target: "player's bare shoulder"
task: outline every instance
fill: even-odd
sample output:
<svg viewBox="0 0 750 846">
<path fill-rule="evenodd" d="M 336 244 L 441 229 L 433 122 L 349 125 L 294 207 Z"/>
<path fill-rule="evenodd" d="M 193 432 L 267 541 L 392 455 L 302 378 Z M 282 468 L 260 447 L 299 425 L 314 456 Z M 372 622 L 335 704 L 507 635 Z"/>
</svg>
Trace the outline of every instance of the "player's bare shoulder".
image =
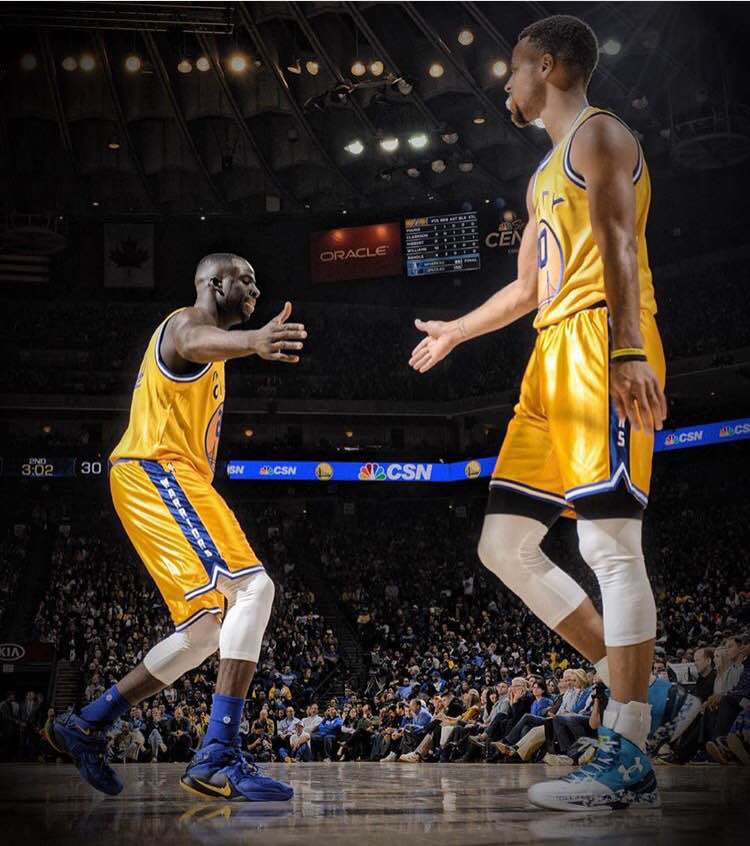
<svg viewBox="0 0 750 846">
<path fill-rule="evenodd" d="M 570 160 L 574 171 L 583 174 L 597 171 L 604 167 L 621 166 L 633 169 L 637 163 L 639 154 L 638 143 L 632 131 L 627 125 L 614 115 L 604 112 L 599 112 L 584 120 L 574 134 L 570 143 Z"/>
</svg>

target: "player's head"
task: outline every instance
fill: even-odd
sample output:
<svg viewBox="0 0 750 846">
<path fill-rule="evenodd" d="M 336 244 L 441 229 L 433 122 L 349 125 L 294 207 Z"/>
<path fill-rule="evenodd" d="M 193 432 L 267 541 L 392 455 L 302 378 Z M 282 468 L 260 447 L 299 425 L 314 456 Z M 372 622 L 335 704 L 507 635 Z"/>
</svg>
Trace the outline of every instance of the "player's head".
<svg viewBox="0 0 750 846">
<path fill-rule="evenodd" d="M 228 325 L 236 324 L 248 319 L 253 313 L 260 291 L 256 283 L 254 269 L 246 259 L 231 253 L 212 253 L 202 258 L 198 264 L 195 275 L 195 285 L 198 292 L 207 291 L 214 300 L 218 310 Z"/>
<path fill-rule="evenodd" d="M 585 92 L 598 60 L 598 44 L 596 36 L 589 26 L 578 18 L 568 15 L 555 15 L 536 22 L 522 31 L 511 56 L 511 74 L 505 87 L 508 96 L 506 105 L 516 126 L 524 127 L 539 117 L 546 104 L 549 86 L 566 92 L 576 87 Z"/>
</svg>

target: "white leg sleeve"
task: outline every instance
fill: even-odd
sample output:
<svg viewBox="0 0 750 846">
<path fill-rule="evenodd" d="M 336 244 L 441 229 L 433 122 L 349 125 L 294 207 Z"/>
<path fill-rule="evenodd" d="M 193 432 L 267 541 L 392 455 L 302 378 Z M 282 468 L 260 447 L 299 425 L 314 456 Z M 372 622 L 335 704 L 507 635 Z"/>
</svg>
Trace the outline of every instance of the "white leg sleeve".
<svg viewBox="0 0 750 846">
<path fill-rule="evenodd" d="M 171 684 L 189 670 L 195 668 L 216 651 L 219 646 L 220 623 L 214 614 L 205 614 L 183 630 L 176 632 L 153 647 L 144 658 L 143 663 L 150 674 L 167 685 Z"/>
<path fill-rule="evenodd" d="M 603 607 L 603 622 L 605 645 L 614 647 L 634 645 L 656 637 L 656 606 L 647 574 L 641 544 L 641 521 L 633 518 L 612 519 L 579 520 L 577 525 L 581 555 L 594 572 L 600 585 Z"/>
<path fill-rule="evenodd" d="M 260 571 L 234 581 L 220 579 L 219 588 L 228 599 L 229 608 L 221 628 L 219 648 L 221 659 L 232 659 L 258 662 L 263 636 L 270 617 L 275 592 L 274 583 L 264 571 Z"/>
<path fill-rule="evenodd" d="M 500 578 L 506 586 L 524 601 L 528 608 L 548 626 L 553 629 L 581 605 L 587 597 L 582 588 L 569 576 L 549 559 L 539 545 L 549 529 L 541 522 L 524 516 L 500 514 L 490 514 L 485 517 L 482 534 L 479 542 L 478 553 L 483 564 Z"/>
</svg>

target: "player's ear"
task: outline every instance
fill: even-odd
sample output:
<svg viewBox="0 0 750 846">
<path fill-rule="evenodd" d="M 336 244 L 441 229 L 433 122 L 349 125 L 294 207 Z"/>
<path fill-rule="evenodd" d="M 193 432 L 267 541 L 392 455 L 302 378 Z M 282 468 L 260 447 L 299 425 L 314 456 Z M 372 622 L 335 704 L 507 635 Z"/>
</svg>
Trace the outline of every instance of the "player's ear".
<svg viewBox="0 0 750 846">
<path fill-rule="evenodd" d="M 218 277 L 212 276 L 209 281 L 215 293 L 220 297 L 224 297 L 224 293 L 223 289 L 222 280 Z"/>
</svg>

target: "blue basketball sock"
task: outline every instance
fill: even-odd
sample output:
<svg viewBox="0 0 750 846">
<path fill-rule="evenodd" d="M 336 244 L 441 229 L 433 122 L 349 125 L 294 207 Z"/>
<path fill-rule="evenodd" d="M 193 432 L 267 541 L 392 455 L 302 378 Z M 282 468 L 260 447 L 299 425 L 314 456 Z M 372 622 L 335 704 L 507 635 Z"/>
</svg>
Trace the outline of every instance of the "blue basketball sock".
<svg viewBox="0 0 750 846">
<path fill-rule="evenodd" d="M 110 725 L 119 717 L 128 711 L 132 706 L 119 692 L 115 684 L 97 699 L 83 708 L 80 713 L 81 717 L 93 726 L 99 728 Z"/>
<path fill-rule="evenodd" d="M 212 708 L 209 722 L 203 742 L 204 746 L 216 740 L 229 743 L 238 736 L 244 703 L 244 698 L 229 696 L 221 694 L 213 694 Z"/>
</svg>

